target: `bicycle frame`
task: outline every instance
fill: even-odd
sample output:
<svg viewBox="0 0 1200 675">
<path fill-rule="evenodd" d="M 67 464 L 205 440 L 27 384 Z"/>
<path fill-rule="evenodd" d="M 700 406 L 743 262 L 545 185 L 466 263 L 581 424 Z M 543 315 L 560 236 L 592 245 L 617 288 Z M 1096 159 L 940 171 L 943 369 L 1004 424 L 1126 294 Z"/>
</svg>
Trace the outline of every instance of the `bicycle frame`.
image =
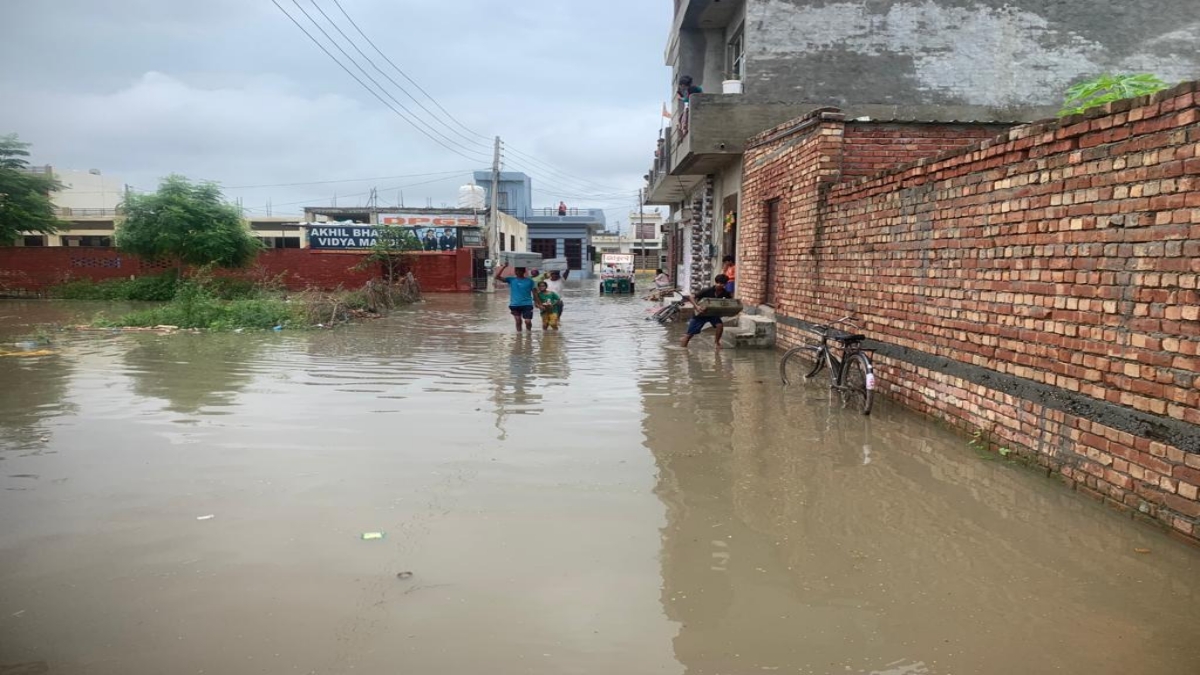
<svg viewBox="0 0 1200 675">
<path fill-rule="evenodd" d="M 858 329 L 849 316 L 827 325 L 817 326 L 812 331 L 821 337 L 819 346 L 812 344 L 803 344 L 790 349 L 780 361 L 780 375 L 785 385 L 791 383 L 787 374 L 788 365 L 797 354 L 807 353 L 813 355 L 812 365 L 803 378 L 808 379 L 815 377 L 822 368 L 829 367 L 830 389 L 839 391 L 845 395 L 855 393 L 860 398 L 862 414 L 869 414 L 872 406 L 872 393 L 875 388 L 874 368 L 870 358 L 872 350 L 861 348 L 862 337 L 851 333 L 843 333 L 832 327 L 838 324 L 846 324 Z M 853 382 L 847 381 L 852 372 L 860 373 L 861 378 L 856 376 Z M 840 355 L 834 352 L 840 349 Z"/>
</svg>

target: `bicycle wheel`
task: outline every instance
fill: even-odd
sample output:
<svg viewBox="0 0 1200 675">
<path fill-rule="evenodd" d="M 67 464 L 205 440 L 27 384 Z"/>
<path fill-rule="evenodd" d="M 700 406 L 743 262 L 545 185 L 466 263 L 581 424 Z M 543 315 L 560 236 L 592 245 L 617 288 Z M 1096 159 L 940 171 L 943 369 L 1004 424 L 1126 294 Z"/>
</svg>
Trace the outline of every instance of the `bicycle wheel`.
<svg viewBox="0 0 1200 675">
<path fill-rule="evenodd" d="M 824 367 L 825 363 L 821 348 L 812 346 L 800 346 L 787 351 L 781 359 L 779 368 L 782 382 L 786 385 L 813 377 Z"/>
<path fill-rule="evenodd" d="M 873 402 L 874 379 L 873 368 L 867 356 L 862 353 L 854 353 L 847 357 L 841 373 L 841 380 L 839 384 L 846 404 L 852 404 L 865 415 L 870 414 Z"/>
</svg>

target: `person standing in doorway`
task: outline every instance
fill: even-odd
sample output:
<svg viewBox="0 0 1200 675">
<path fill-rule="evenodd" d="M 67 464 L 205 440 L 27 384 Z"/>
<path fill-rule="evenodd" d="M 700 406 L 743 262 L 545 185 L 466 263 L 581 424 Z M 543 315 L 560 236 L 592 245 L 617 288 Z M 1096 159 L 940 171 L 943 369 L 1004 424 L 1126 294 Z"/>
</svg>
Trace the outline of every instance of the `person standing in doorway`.
<svg viewBox="0 0 1200 675">
<path fill-rule="evenodd" d="M 727 289 L 731 296 L 735 292 L 736 268 L 735 258 L 731 255 L 729 256 L 725 256 L 723 260 L 723 269 L 722 273 L 728 278 Z"/>
<path fill-rule="evenodd" d="M 560 203 L 558 206 L 558 215 L 561 217 L 567 215 L 567 207 L 564 201 L 560 201 Z"/>
<path fill-rule="evenodd" d="M 693 294 L 690 301 L 696 312 L 695 316 L 689 321 L 686 334 L 681 343 L 682 347 L 687 348 L 692 338 L 700 333 L 706 325 L 712 325 L 715 329 L 715 346 L 717 350 L 722 349 L 721 340 L 723 333 L 723 323 L 720 316 L 702 316 L 702 309 L 697 301 L 708 298 L 730 298 L 731 294 L 725 289 L 730 280 L 722 274 L 715 277 L 713 285 Z"/>
<path fill-rule="evenodd" d="M 532 330 L 533 311 L 536 304 L 534 294 L 535 287 L 532 279 L 528 278 L 524 267 L 515 267 L 512 276 L 504 276 L 507 267 L 503 266 L 496 271 L 495 279 L 509 285 L 510 293 L 509 308 L 514 321 L 517 332 L 522 332 L 523 328 L 527 330 Z"/>
</svg>

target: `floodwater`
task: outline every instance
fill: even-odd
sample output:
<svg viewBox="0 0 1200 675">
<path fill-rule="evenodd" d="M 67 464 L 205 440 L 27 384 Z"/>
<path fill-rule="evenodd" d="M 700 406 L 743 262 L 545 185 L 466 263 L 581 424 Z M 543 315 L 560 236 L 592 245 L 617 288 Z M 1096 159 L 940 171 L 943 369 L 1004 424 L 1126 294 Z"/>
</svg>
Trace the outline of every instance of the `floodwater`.
<svg viewBox="0 0 1200 675">
<path fill-rule="evenodd" d="M 714 352 L 706 335 L 689 352 L 670 346 L 679 331 L 646 321 L 643 301 L 569 290 L 562 334 L 514 336 L 502 302 L 478 295 L 442 296 L 383 320 L 333 331 L 210 335 L 58 334 L 51 356 L 0 359 L 0 674 L 294 673 L 687 674 L 805 673 L 950 674 L 1200 672 L 1200 553 L 1025 469 L 977 456 L 963 438 L 883 401 L 869 419 L 841 409 L 820 386 L 781 389 L 772 353 Z M 95 310 L 63 303 L 0 303 L 0 340 L 11 342 L 37 324 Z"/>
</svg>

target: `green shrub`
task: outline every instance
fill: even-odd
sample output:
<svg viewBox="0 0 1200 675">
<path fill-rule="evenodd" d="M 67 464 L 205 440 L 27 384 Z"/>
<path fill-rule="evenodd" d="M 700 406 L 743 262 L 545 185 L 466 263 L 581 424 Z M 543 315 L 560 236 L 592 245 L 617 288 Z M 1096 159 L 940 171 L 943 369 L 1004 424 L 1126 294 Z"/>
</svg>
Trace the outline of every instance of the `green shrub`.
<svg viewBox="0 0 1200 675">
<path fill-rule="evenodd" d="M 245 298 L 234 300 L 225 300 L 218 297 L 205 284 L 190 280 L 179 284 L 174 299 L 164 305 L 130 313 L 113 320 L 100 320 L 104 325 L 138 327 L 151 327 L 160 325 L 217 330 L 248 329 L 268 329 L 276 326 L 294 323 L 300 319 L 300 313 L 297 308 L 280 299 L 258 298 Z"/>
<path fill-rule="evenodd" d="M 1060 117 L 1082 113 L 1089 109 L 1119 100 L 1152 94 L 1168 88 L 1169 85 L 1153 74 L 1142 73 L 1138 74 L 1105 74 L 1077 84 L 1067 90 L 1062 108 L 1059 112 Z"/>
<path fill-rule="evenodd" d="M 73 300 L 116 301 L 155 301 L 162 302 L 171 300 L 176 294 L 179 284 L 178 278 L 172 273 L 150 277 L 142 277 L 131 279 L 115 279 L 98 282 L 90 280 L 77 280 L 68 282 L 55 287 L 50 290 L 51 297 Z"/>
</svg>

